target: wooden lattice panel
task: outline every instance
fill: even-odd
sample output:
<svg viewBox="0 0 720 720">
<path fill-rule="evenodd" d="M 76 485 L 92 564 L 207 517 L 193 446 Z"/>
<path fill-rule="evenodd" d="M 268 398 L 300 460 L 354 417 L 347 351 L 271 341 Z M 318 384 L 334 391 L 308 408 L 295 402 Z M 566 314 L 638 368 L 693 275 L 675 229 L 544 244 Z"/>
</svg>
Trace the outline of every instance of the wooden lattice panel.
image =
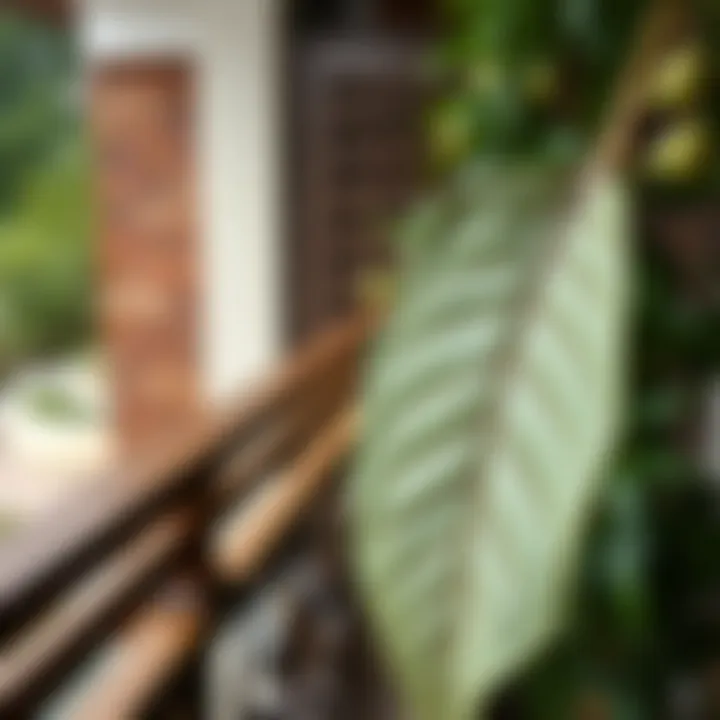
<svg viewBox="0 0 720 720">
<path fill-rule="evenodd" d="M 387 237 L 395 217 L 416 193 L 423 177 L 423 126 L 429 88 L 422 71 L 420 48 L 384 41 L 339 40 L 312 44 L 302 52 L 301 75 L 295 102 L 301 116 L 295 140 L 297 146 L 294 196 L 297 224 L 292 242 L 294 255 L 293 326 L 296 337 L 307 335 L 354 307 L 361 273 L 392 261 Z"/>
</svg>

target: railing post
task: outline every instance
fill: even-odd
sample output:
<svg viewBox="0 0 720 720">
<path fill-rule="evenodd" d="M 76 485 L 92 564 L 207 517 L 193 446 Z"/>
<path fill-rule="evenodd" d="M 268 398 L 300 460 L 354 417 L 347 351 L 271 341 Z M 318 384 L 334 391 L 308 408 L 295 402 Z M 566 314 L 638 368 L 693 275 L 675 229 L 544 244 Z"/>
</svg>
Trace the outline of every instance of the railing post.
<svg viewBox="0 0 720 720">
<path fill-rule="evenodd" d="M 189 529 L 190 542 L 176 579 L 168 585 L 163 601 L 195 613 L 198 619 L 198 640 L 196 650 L 188 660 L 182 672 L 167 693 L 157 713 L 159 717 L 171 720 L 206 720 L 208 716 L 208 674 L 210 666 L 209 656 L 217 624 L 218 604 L 218 592 L 215 574 L 210 566 L 210 533 L 214 512 L 212 488 L 218 460 L 214 458 L 198 471 L 181 503 L 189 509 L 190 521 Z"/>
</svg>

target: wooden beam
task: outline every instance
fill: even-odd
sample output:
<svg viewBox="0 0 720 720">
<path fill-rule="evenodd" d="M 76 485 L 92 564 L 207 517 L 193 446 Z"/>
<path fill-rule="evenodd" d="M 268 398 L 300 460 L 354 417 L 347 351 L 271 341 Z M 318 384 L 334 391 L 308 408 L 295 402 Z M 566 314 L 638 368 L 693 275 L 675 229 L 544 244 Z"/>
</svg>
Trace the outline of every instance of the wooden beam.
<svg viewBox="0 0 720 720">
<path fill-rule="evenodd" d="M 54 607 L 4 647 L 0 656 L 0 717 L 19 717 L 38 704 L 73 668 L 86 654 L 107 637 L 142 602 L 162 578 L 170 573 L 181 556 L 185 544 L 189 538 L 188 519 L 185 514 L 177 513 L 156 521 L 129 546 L 120 550 L 92 576 L 74 589 Z"/>
<path fill-rule="evenodd" d="M 143 611 L 123 632 L 112 649 L 112 662 L 105 667 L 98 677 L 94 677 L 91 684 L 70 709 L 71 720 L 125 720 L 142 717 L 159 692 L 170 682 L 196 650 L 202 628 L 202 622 L 198 613 L 186 608 L 175 608 L 158 604 Z"/>
<path fill-rule="evenodd" d="M 214 560 L 219 575 L 228 583 L 237 584 L 248 581 L 257 573 L 293 525 L 328 481 L 334 468 L 346 457 L 356 437 L 356 413 L 352 410 L 344 410 L 328 424 L 326 428 L 298 459 L 275 480 L 271 482 L 251 508 L 241 514 L 236 530 L 225 539 L 216 550 Z"/>
<path fill-rule="evenodd" d="M 336 414 L 340 407 L 346 405 L 356 383 L 357 362 L 349 361 L 337 365 L 326 374 L 321 384 L 284 411 L 254 438 L 240 448 L 218 475 L 215 492 L 217 508 L 221 512 L 228 509 L 269 475 L 279 470 L 317 435 L 328 420 Z"/>
</svg>

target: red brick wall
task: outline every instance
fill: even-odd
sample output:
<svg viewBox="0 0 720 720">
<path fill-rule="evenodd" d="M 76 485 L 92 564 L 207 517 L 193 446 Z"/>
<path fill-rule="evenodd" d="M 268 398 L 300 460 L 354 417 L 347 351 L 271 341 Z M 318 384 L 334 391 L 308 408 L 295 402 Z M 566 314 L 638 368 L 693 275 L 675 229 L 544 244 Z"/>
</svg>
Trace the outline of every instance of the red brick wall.
<svg viewBox="0 0 720 720">
<path fill-rule="evenodd" d="M 192 131 L 192 87 L 190 70 L 181 63 L 143 64 L 135 63 L 99 68 L 93 80 L 92 105 L 98 201 L 100 322 L 112 375 L 115 412 L 120 442 L 133 451 L 154 444 L 199 413 L 198 362 L 198 273 Z"/>
</svg>

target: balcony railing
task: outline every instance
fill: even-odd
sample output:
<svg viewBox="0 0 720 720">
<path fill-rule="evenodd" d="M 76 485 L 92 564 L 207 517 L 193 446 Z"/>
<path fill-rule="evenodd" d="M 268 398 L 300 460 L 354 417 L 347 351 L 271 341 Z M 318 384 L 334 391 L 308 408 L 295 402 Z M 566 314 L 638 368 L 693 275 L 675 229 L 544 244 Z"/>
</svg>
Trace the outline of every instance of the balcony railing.
<svg viewBox="0 0 720 720">
<path fill-rule="evenodd" d="M 139 718 L 150 709 L 181 705 L 183 717 L 202 717 L 204 656 L 224 616 L 237 609 L 258 588 L 289 547 L 295 553 L 303 544 L 297 526 L 350 450 L 354 433 L 353 395 L 361 352 L 373 329 L 373 320 L 359 315 L 325 333 L 282 365 L 261 389 L 204 426 L 194 429 L 161 454 L 159 461 L 140 468 L 119 470 L 99 480 L 51 517 L 10 541 L 0 555 L 0 718 L 35 717 L 48 697 L 74 676 L 75 670 L 98 649 L 111 645 L 113 661 L 98 668 L 90 682 L 79 683 L 69 716 L 88 719 Z M 218 532 L 219 521 L 229 530 Z"/>
</svg>

